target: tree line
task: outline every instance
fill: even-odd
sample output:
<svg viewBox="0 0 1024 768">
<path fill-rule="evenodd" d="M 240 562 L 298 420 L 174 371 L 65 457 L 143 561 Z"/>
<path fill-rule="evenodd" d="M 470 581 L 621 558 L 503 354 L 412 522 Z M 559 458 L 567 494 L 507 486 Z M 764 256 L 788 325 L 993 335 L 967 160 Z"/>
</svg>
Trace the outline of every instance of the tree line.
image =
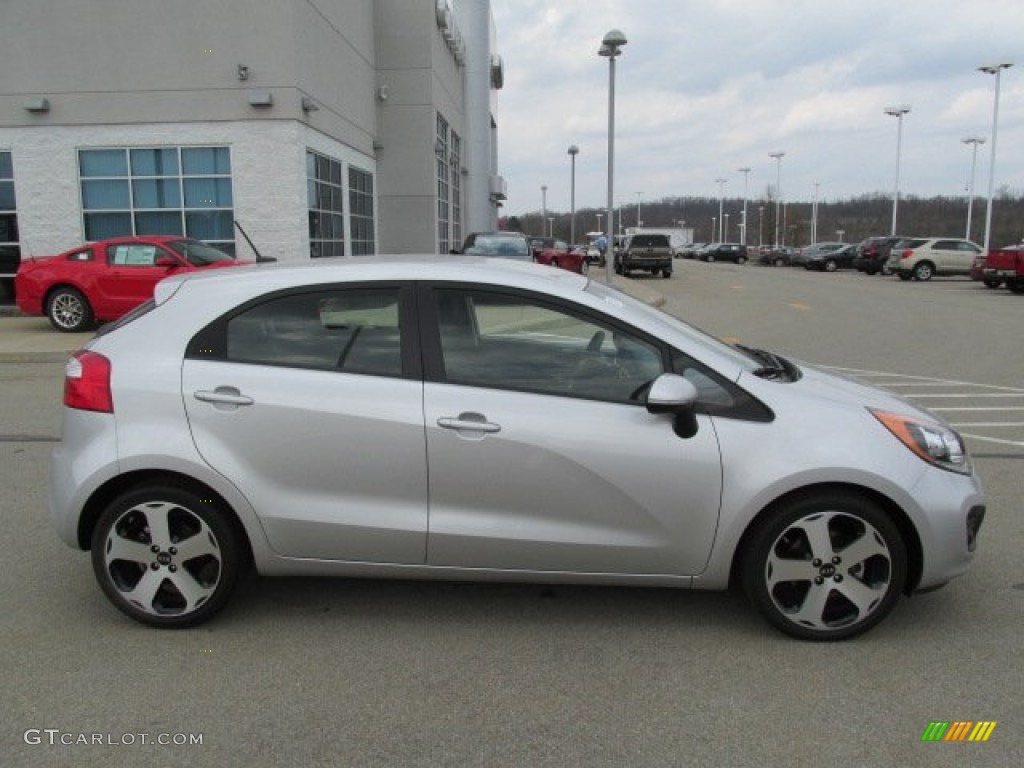
<svg viewBox="0 0 1024 768">
<path fill-rule="evenodd" d="M 726 241 L 740 242 L 743 202 L 742 198 L 668 197 L 660 200 L 641 202 L 639 215 L 642 226 L 660 228 L 681 226 L 693 230 L 694 242 L 716 241 L 719 228 L 724 223 L 727 228 Z M 891 196 L 875 193 L 843 200 L 819 201 L 817 205 L 817 241 L 857 242 L 870 236 L 890 234 L 892 225 L 893 201 Z M 921 197 L 908 195 L 898 200 L 896 233 L 910 236 L 951 237 L 964 238 L 967 233 L 968 202 L 966 196 Z M 1003 189 L 993 199 L 990 245 L 995 247 L 1024 242 L 1024 195 Z M 814 204 L 806 201 L 782 202 L 779 213 L 779 239 L 782 244 L 799 247 L 811 244 Z M 540 210 L 502 219 L 502 228 L 570 240 L 571 218 L 568 212 L 547 211 L 546 221 Z M 776 230 L 776 204 L 769 190 L 764 196 L 747 200 L 747 245 L 773 244 Z M 593 208 L 582 208 L 576 211 L 575 233 L 577 242 L 583 242 L 584 233 L 606 229 L 606 210 Z M 987 202 L 986 198 L 974 197 L 969 238 L 979 244 L 983 244 Z M 637 225 L 637 204 L 624 204 L 615 211 L 616 233 Z M 718 222 L 720 206 L 724 214 L 724 222 Z"/>
</svg>

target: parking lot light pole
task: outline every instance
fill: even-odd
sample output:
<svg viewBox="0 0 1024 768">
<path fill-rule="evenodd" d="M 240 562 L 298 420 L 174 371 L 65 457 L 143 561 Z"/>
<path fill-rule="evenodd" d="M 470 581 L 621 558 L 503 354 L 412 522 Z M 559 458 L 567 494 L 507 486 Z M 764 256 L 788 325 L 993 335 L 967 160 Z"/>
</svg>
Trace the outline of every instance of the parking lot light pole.
<svg viewBox="0 0 1024 768">
<path fill-rule="evenodd" d="M 888 115 L 897 117 L 898 123 L 896 158 L 896 168 L 891 229 L 890 235 L 895 237 L 897 222 L 897 213 L 899 194 L 900 178 L 902 131 L 903 118 L 905 114 L 909 113 L 912 108 L 908 105 L 901 105 L 885 108 L 884 113 Z"/>
<path fill-rule="evenodd" d="M 776 202 L 774 240 L 774 245 L 777 250 L 780 242 L 779 238 L 780 226 L 781 198 L 781 161 L 785 154 L 782 150 L 768 154 L 771 157 L 777 160 Z"/>
<path fill-rule="evenodd" d="M 570 203 L 571 212 L 570 215 L 570 245 L 576 244 L 575 231 L 575 164 L 576 156 L 579 152 L 579 147 L 575 144 L 569 146 L 568 151 L 571 163 Z"/>
<path fill-rule="evenodd" d="M 961 142 L 972 147 L 972 158 L 971 169 L 968 182 L 968 202 L 965 235 L 965 239 L 971 240 L 973 204 L 975 194 L 975 177 L 978 145 L 985 143 L 985 138 L 976 136 L 962 138 Z"/>
<path fill-rule="evenodd" d="M 724 212 L 724 186 L 727 180 L 723 178 L 718 178 L 714 180 L 719 186 L 719 213 L 717 220 L 719 223 L 719 228 L 718 233 L 712 237 L 717 239 L 718 242 L 724 242 L 724 237 L 722 231 L 722 223 L 724 220 L 723 216 Z"/>
<path fill-rule="evenodd" d="M 546 195 L 547 191 L 547 185 L 541 185 L 542 197 L 541 234 L 542 237 L 547 235 L 546 229 L 547 215 Z"/>
<path fill-rule="evenodd" d="M 609 285 L 613 282 L 614 268 L 614 215 L 613 204 L 614 182 L 614 128 L 615 82 L 615 61 L 627 41 L 623 33 L 618 29 L 614 29 L 605 34 L 598 54 L 609 59 L 608 120 L 607 207 L 608 229 L 607 239 L 608 243 L 606 252 L 610 253 L 611 258 L 606 258 L 606 279 Z"/>
<path fill-rule="evenodd" d="M 988 193 L 987 199 L 985 229 L 984 234 L 983 253 L 987 254 L 990 246 L 992 208 L 993 204 L 997 133 L 999 105 L 1001 71 L 1012 66 L 1012 63 L 1005 62 L 992 65 L 983 66 L 978 68 L 982 73 L 995 75 L 995 90 L 990 152 Z"/>
<path fill-rule="evenodd" d="M 742 213 L 741 236 L 741 243 L 747 246 L 747 214 L 748 192 L 748 186 L 750 167 L 743 167 L 736 170 L 744 175 L 744 187 Z"/>
</svg>

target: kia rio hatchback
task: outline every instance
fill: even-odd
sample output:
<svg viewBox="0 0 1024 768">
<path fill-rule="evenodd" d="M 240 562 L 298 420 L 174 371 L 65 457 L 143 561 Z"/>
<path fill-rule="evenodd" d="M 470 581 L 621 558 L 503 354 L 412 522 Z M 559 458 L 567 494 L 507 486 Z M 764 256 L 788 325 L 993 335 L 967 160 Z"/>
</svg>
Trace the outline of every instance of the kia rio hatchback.
<svg viewBox="0 0 1024 768">
<path fill-rule="evenodd" d="M 51 515 L 64 542 L 90 553 L 100 587 L 118 610 L 160 628 L 195 625 L 220 611 L 250 564 L 263 574 L 523 581 L 722 589 L 736 584 L 768 621 L 791 636 L 838 641 L 879 623 L 903 594 L 936 587 L 963 572 L 972 560 L 984 511 L 982 491 L 960 437 L 938 418 L 886 393 L 767 352 L 728 346 L 653 308 L 576 274 L 529 264 L 457 256 L 437 258 L 370 258 L 181 274 L 158 284 L 154 299 L 94 339 L 67 364 L 62 437 L 52 462 Z"/>
</svg>

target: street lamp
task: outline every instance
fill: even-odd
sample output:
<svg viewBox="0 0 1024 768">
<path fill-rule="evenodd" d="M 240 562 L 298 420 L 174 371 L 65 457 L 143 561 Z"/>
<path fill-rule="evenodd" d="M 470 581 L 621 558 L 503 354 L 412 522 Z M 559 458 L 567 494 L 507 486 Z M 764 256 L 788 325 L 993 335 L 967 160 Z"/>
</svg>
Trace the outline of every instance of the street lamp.
<svg viewBox="0 0 1024 768">
<path fill-rule="evenodd" d="M 994 176 L 996 152 L 997 133 L 1001 71 L 1012 66 L 1012 63 L 1003 63 L 979 67 L 978 70 L 987 74 L 995 74 L 995 90 L 989 172 L 988 198 L 987 202 L 985 228 L 983 248 L 986 255 L 990 245 L 991 222 L 994 186 Z"/>
<path fill-rule="evenodd" d="M 728 242 L 730 239 L 729 220 L 730 214 L 726 213 L 724 215 L 723 240 L 723 242 Z"/>
<path fill-rule="evenodd" d="M 759 248 L 763 248 L 763 218 L 764 206 L 758 206 L 759 216 Z"/>
<path fill-rule="evenodd" d="M 895 236 L 896 232 L 897 212 L 899 194 L 900 178 L 900 164 L 902 133 L 903 116 L 911 111 L 910 105 L 900 105 L 886 108 L 883 112 L 888 115 L 897 117 L 898 121 L 898 129 L 896 159 L 896 169 L 892 219 L 890 236 Z"/>
<path fill-rule="evenodd" d="M 576 244 L 575 231 L 575 162 L 576 156 L 579 152 L 579 147 L 576 145 L 569 145 L 568 152 L 571 161 L 570 208 L 571 206 L 570 220 L 570 244 Z"/>
<path fill-rule="evenodd" d="M 972 145 L 972 161 L 968 187 L 968 206 L 965 239 L 970 240 L 971 236 L 972 215 L 975 186 L 975 177 L 977 154 L 978 146 L 985 143 L 985 138 L 974 136 L 961 139 L 962 143 Z"/>
<path fill-rule="evenodd" d="M 776 159 L 777 163 L 776 203 L 775 220 L 774 244 L 777 249 L 779 245 L 779 231 L 780 219 L 781 197 L 781 162 L 782 158 L 786 153 L 782 151 L 769 153 L 769 156 Z"/>
<path fill-rule="evenodd" d="M 641 198 L 642 192 L 636 192 L 637 200 L 637 218 L 636 216 L 637 223 L 636 225 L 638 229 L 642 226 L 641 215 Z"/>
<path fill-rule="evenodd" d="M 721 228 L 721 224 L 724 220 L 723 214 L 724 200 L 724 186 L 727 180 L 723 178 L 714 179 L 719 185 L 719 214 L 717 218 Z M 720 229 L 717 235 L 718 242 L 724 242 L 724 237 Z"/>
<path fill-rule="evenodd" d="M 817 229 L 818 207 L 818 192 L 820 184 L 819 182 L 814 182 L 814 195 L 812 209 L 811 242 L 811 244 L 817 243 Z"/>
<path fill-rule="evenodd" d="M 615 95 L 615 60 L 628 40 L 620 30 L 612 29 L 604 37 L 598 54 L 608 58 L 609 62 L 608 121 L 608 157 L 607 180 L 607 204 L 609 231 L 608 236 L 608 249 L 614 252 L 614 232 L 612 228 L 613 216 L 614 164 L 614 117 Z M 614 258 L 606 259 L 606 279 L 609 284 L 613 282 L 614 266 Z"/>
<path fill-rule="evenodd" d="M 597 223 L 597 231 L 601 232 L 605 231 L 602 228 L 602 221 L 604 217 L 604 213 L 596 213 Z"/>
<path fill-rule="evenodd" d="M 749 167 L 743 167 L 736 170 L 744 175 L 744 190 L 743 197 L 742 218 L 741 241 L 743 245 L 747 245 L 747 211 L 749 174 L 752 169 Z"/>
<path fill-rule="evenodd" d="M 546 193 L 548 188 L 545 184 L 541 186 L 542 196 L 542 207 L 541 230 L 541 236 L 547 236 L 546 227 L 547 218 Z"/>
</svg>

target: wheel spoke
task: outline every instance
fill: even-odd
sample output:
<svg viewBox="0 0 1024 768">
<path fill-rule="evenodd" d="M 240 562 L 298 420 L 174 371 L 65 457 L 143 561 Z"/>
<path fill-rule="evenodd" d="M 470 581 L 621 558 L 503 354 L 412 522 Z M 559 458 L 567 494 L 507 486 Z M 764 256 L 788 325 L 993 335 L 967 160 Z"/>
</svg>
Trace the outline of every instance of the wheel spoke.
<svg viewBox="0 0 1024 768">
<path fill-rule="evenodd" d="M 152 612 L 155 597 L 165 577 L 164 573 L 160 571 L 154 571 L 148 569 L 133 589 L 123 593 L 125 598 L 130 601 L 136 602 L 144 607 L 147 612 Z"/>
<path fill-rule="evenodd" d="M 146 517 L 151 543 L 165 550 L 171 546 L 171 538 L 169 528 L 168 515 L 173 505 L 158 502 L 145 505 L 138 510 Z"/>
<path fill-rule="evenodd" d="M 220 559 L 220 551 L 212 534 L 204 524 L 202 530 L 197 534 L 181 541 L 174 545 L 177 549 L 176 560 L 183 563 L 202 556 L 210 556 L 218 560 Z"/>
<path fill-rule="evenodd" d="M 833 549 L 829 532 L 829 525 L 832 515 L 824 513 L 816 516 L 805 518 L 792 526 L 804 531 L 811 549 L 812 556 L 824 561 L 830 559 L 833 555 Z"/>
<path fill-rule="evenodd" d="M 884 595 L 888 586 L 888 581 L 878 589 L 873 589 L 855 578 L 848 578 L 839 583 L 835 583 L 830 586 L 839 592 L 857 608 L 859 619 L 863 619 Z"/>
<path fill-rule="evenodd" d="M 209 587 L 205 587 L 198 583 L 186 569 L 180 569 L 174 573 L 167 574 L 166 578 L 171 581 L 186 602 L 183 613 L 188 613 L 194 610 L 199 604 L 212 595 L 216 587 L 216 583 Z"/>
<path fill-rule="evenodd" d="M 788 615 L 789 618 L 798 623 L 818 628 L 826 628 L 823 618 L 826 603 L 833 585 L 826 584 L 821 586 L 812 586 L 807 593 L 804 601 L 797 611 Z"/>
<path fill-rule="evenodd" d="M 842 558 L 843 568 L 848 569 L 873 557 L 880 556 L 889 559 L 889 551 L 883 542 L 879 540 L 873 529 L 869 529 L 864 535 L 847 547 L 837 553 Z"/>
<path fill-rule="evenodd" d="M 153 560 L 153 554 L 149 545 L 127 539 L 112 532 L 108 539 L 109 545 L 105 557 L 108 564 L 116 560 L 140 563 L 147 565 Z"/>
<path fill-rule="evenodd" d="M 768 577 L 768 585 L 770 589 L 779 583 L 788 582 L 802 582 L 811 581 L 818 574 L 818 569 L 814 567 L 810 561 L 785 558 L 778 558 L 773 556 L 769 559 L 770 573 Z"/>
</svg>

